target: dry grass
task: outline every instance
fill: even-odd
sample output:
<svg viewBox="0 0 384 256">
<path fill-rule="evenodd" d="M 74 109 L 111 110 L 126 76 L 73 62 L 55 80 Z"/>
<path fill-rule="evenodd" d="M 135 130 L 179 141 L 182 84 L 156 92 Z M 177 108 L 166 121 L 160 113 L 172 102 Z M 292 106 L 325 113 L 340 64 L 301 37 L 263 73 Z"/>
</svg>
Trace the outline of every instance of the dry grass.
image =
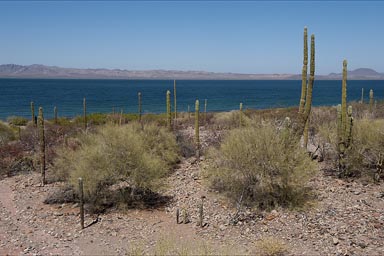
<svg viewBox="0 0 384 256">
<path fill-rule="evenodd" d="M 288 250 L 288 248 L 285 244 L 285 243 L 278 239 L 273 237 L 265 237 L 256 242 L 256 250 L 255 255 L 264 256 L 282 256 L 287 254 Z"/>
</svg>

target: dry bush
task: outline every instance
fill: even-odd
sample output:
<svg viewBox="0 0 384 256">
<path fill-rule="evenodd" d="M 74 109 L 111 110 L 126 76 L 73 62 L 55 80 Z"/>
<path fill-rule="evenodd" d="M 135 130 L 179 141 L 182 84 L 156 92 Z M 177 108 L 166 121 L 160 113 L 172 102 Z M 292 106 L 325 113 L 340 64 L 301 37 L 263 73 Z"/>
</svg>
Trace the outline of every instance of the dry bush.
<svg viewBox="0 0 384 256">
<path fill-rule="evenodd" d="M 229 129 L 236 128 L 240 126 L 240 112 L 238 111 L 231 111 L 229 112 L 221 112 L 215 113 L 210 121 L 212 126 L 217 129 Z M 250 119 L 243 111 L 242 116 L 242 125 L 244 126 L 248 126 L 250 122 Z"/>
<path fill-rule="evenodd" d="M 378 119 L 374 120 L 370 119 L 363 119 L 354 121 L 353 134 L 353 139 L 351 148 L 347 152 L 347 167 L 351 173 L 362 172 L 371 176 L 376 180 L 383 178 L 384 160 L 384 119 Z"/>
<path fill-rule="evenodd" d="M 178 157 L 177 152 L 178 149 L 174 135 L 169 132 L 164 128 L 160 128 L 154 125 L 146 125 L 142 128 L 139 124 L 135 123 L 123 126 L 117 126 L 109 125 L 99 128 L 95 134 L 84 134 L 78 138 L 78 142 L 81 146 L 71 147 L 63 147 L 58 152 L 58 156 L 54 164 L 54 169 L 57 175 L 62 176 L 59 178 L 66 178 L 77 190 L 78 178 L 82 177 L 84 181 L 84 194 L 87 201 L 96 206 L 100 203 L 108 192 L 109 187 L 122 181 L 126 182 L 131 189 L 132 196 L 138 190 L 155 190 L 159 187 L 161 179 L 166 175 L 169 170 L 171 165 L 176 162 Z"/>
<path fill-rule="evenodd" d="M 304 149 L 299 146 L 298 139 L 289 128 L 279 130 L 269 122 L 257 123 L 253 127 L 232 130 L 224 139 L 219 149 L 212 149 L 210 153 L 209 161 L 206 167 L 212 186 L 217 190 L 226 193 L 227 196 L 235 201 L 242 197 L 249 204 L 255 204 L 264 209 L 269 209 L 278 206 L 297 206 L 301 204 L 305 194 L 305 184 L 313 175 L 316 169 L 316 165 L 310 159 Z"/>
<path fill-rule="evenodd" d="M 15 139 L 15 136 L 14 132 L 11 127 L 10 127 L 6 124 L 0 121 L 0 146 L 5 144 Z"/>
<path fill-rule="evenodd" d="M 287 254 L 288 250 L 287 246 L 281 241 L 275 238 L 271 237 L 267 237 L 260 239 L 256 244 L 256 250 L 255 255 L 266 256 L 282 256 Z"/>
<path fill-rule="evenodd" d="M 23 117 L 15 116 L 11 116 L 7 118 L 7 122 L 11 125 L 18 126 L 23 126 L 27 125 L 28 121 L 29 120 Z"/>
<path fill-rule="evenodd" d="M 383 178 L 384 144 L 384 119 L 370 119 L 364 118 L 362 119 L 354 119 L 352 135 L 352 142 L 350 148 L 346 149 L 345 155 L 346 171 L 350 176 L 359 176 L 363 174 L 367 174 L 376 180 Z M 318 129 L 319 131 L 316 137 L 319 146 L 324 146 L 326 158 L 332 161 L 336 171 L 338 167 L 337 136 L 337 125 L 335 121 L 334 122 L 322 124 Z"/>
</svg>

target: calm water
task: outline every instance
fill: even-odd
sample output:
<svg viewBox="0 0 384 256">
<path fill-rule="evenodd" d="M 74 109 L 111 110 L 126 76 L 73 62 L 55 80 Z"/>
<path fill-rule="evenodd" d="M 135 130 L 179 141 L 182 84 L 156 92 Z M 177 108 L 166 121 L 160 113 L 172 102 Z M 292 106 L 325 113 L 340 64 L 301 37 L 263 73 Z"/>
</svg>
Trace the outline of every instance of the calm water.
<svg viewBox="0 0 384 256">
<path fill-rule="evenodd" d="M 137 92 L 142 92 L 142 107 L 144 113 L 155 113 L 166 112 L 165 102 L 166 90 L 173 92 L 173 81 L 159 80 L 73 80 L 56 79 L 0 79 L 0 119 L 4 120 L 11 115 L 30 117 L 30 101 L 34 101 L 36 111 L 39 105 L 44 108 L 45 116 L 50 119 L 53 115 L 53 108 L 57 105 L 59 116 L 71 117 L 82 114 L 82 104 L 83 96 L 87 98 L 87 112 L 100 112 L 104 113 L 111 112 L 114 107 L 118 112 L 121 108 L 125 112 L 137 112 Z M 195 100 L 199 99 L 203 107 L 204 99 L 208 99 L 207 111 L 227 111 L 239 108 L 239 103 L 243 102 L 244 108 L 258 109 L 278 107 L 297 106 L 299 102 L 301 86 L 301 81 L 286 81 L 274 80 L 262 81 L 258 80 L 252 81 L 212 81 L 178 80 L 177 85 L 177 105 L 178 111 L 187 111 L 188 105 L 193 109 Z M 313 105 L 334 105 L 340 103 L 341 87 L 341 81 L 315 81 L 313 96 Z M 384 81 L 348 81 L 348 100 L 360 100 L 362 87 L 365 91 L 365 101 L 367 101 L 369 89 L 374 89 L 375 99 L 384 99 Z"/>
</svg>

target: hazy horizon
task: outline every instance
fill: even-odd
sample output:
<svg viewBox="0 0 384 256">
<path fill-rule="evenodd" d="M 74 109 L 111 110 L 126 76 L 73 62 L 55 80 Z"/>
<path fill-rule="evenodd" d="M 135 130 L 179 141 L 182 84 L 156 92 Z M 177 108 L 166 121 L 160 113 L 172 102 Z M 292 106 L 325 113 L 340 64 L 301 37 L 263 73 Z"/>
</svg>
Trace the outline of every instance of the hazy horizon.
<svg viewBox="0 0 384 256">
<path fill-rule="evenodd" d="M 38 64 L 68 68 L 98 68 L 132 70 L 160 70 L 201 71 L 225 73 L 262 74 L 300 74 L 302 66 L 303 28 L 307 25 L 309 35 L 314 33 L 316 37 L 316 74 L 321 75 L 341 72 L 343 59 L 348 59 L 348 69 L 369 68 L 384 73 L 384 52 L 381 47 L 384 43 L 384 35 L 379 32 L 384 21 L 384 3 L 376 1 L 292 1 L 243 1 L 239 2 L 227 1 L 187 1 L 67 2 L 2 1 L 0 5 L 0 22 L 7 25 L 0 27 L 2 38 L 0 42 L 0 63 L 25 65 Z"/>
</svg>

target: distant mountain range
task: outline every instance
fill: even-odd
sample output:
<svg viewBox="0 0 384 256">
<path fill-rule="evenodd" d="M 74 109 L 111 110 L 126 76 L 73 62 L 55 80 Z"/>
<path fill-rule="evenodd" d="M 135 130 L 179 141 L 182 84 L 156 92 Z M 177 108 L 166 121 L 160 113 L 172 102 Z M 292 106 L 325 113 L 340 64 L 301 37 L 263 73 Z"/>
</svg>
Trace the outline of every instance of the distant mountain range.
<svg viewBox="0 0 384 256">
<path fill-rule="evenodd" d="M 41 78 L 94 79 L 176 79 L 196 80 L 200 79 L 233 80 L 301 80 L 301 74 L 251 74 L 229 73 L 222 73 L 199 71 L 156 70 L 143 70 L 139 71 L 133 70 L 107 69 L 88 69 L 64 68 L 53 66 L 48 66 L 36 64 L 26 66 L 11 64 L 0 65 L 0 78 Z M 366 68 L 359 68 L 348 72 L 348 79 L 353 80 L 384 80 L 384 73 L 379 73 L 372 69 Z M 343 77 L 341 73 L 331 73 L 328 75 L 318 75 L 315 79 L 322 80 L 339 80 Z"/>
</svg>

